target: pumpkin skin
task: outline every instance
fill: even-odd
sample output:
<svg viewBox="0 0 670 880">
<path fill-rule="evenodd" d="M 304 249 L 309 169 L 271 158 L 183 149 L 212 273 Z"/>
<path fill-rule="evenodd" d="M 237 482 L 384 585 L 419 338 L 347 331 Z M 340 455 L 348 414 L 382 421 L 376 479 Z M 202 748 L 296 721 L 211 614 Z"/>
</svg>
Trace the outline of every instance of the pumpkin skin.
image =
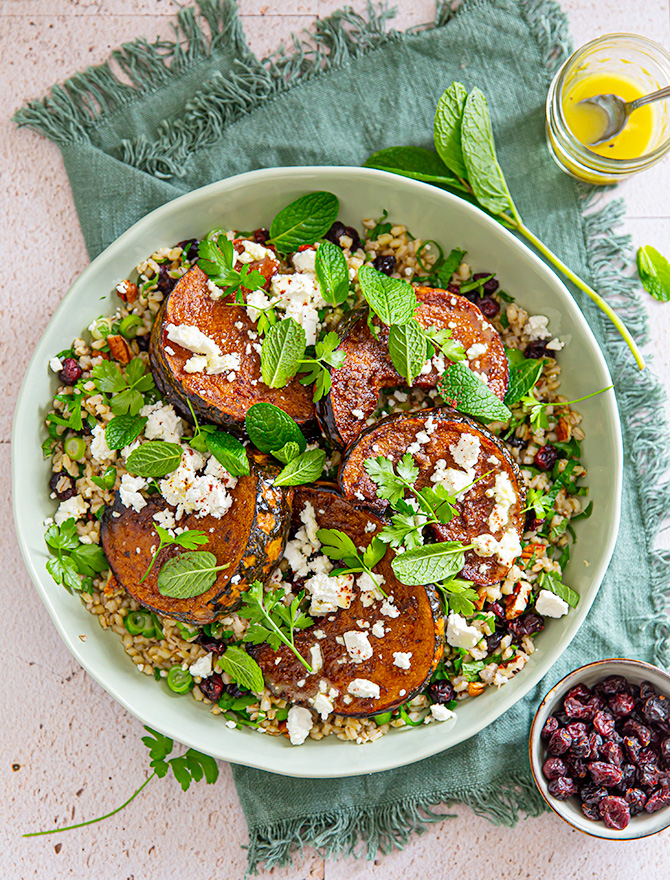
<svg viewBox="0 0 670 880">
<path fill-rule="evenodd" d="M 178 524 L 183 528 L 201 530 L 210 535 L 209 543 L 198 548 L 215 554 L 218 565 L 229 563 L 229 568 L 220 571 L 212 587 L 201 595 L 186 599 L 179 599 L 160 595 L 158 588 L 158 575 L 163 564 L 185 551 L 181 547 L 170 545 L 162 549 L 152 570 L 144 581 L 140 582 L 152 559 L 152 547 L 158 547 L 159 540 L 152 514 L 170 507 L 163 498 L 150 498 L 139 513 L 122 505 L 118 492 L 113 506 L 104 511 L 101 526 L 101 543 L 116 581 L 143 606 L 157 613 L 189 624 L 201 626 L 229 613 L 239 606 L 242 594 L 255 579 L 266 581 L 283 554 L 290 525 L 293 490 L 274 486 L 272 481 L 280 469 L 272 465 L 262 467 L 263 458 L 259 454 L 251 464 L 250 475 L 240 477 L 231 493 L 234 500 L 226 514 L 220 519 L 209 516 L 184 515 Z"/>
<path fill-rule="evenodd" d="M 488 533 L 499 539 L 505 529 L 490 531 L 487 521 L 495 502 L 485 493 L 493 487 L 497 473 L 506 473 L 513 487 L 517 500 L 510 514 L 510 520 L 521 540 L 525 526 L 525 491 L 519 468 L 501 440 L 478 423 L 448 407 L 430 409 L 392 415 L 365 429 L 343 454 L 339 474 L 341 492 L 356 505 L 367 505 L 383 514 L 389 503 L 378 497 L 376 484 L 369 477 L 364 466 L 367 459 L 382 456 L 396 464 L 406 452 L 407 446 L 415 441 L 417 432 L 425 430 L 427 419 L 432 418 L 435 427 L 428 443 L 413 455 L 420 472 L 416 482 L 417 490 L 431 485 L 430 477 L 438 460 L 445 459 L 448 467 L 461 468 L 454 460 L 449 447 L 457 443 L 463 433 L 478 436 L 481 451 L 474 469 L 478 482 L 467 492 L 465 500 L 456 502 L 459 513 L 449 524 L 430 527 L 437 541 L 460 541 L 467 546 L 475 535 Z M 480 557 L 472 550 L 466 550 L 465 565 L 458 576 L 482 585 L 497 583 L 506 576 L 512 564 L 503 564 L 494 557 Z M 488 462 L 489 457 L 495 457 L 496 463 Z"/>
<path fill-rule="evenodd" d="M 367 418 L 376 410 L 381 389 L 406 385 L 404 378 L 395 370 L 388 351 L 389 328 L 375 320 L 380 340 L 375 339 L 367 324 L 367 308 L 357 309 L 345 316 L 336 331 L 341 340 L 337 350 L 347 353 L 342 368 L 331 370 L 331 390 L 317 404 L 316 412 L 322 430 L 336 446 L 345 447 L 355 439 L 364 427 Z M 462 343 L 466 353 L 474 345 L 484 346 L 485 350 L 479 357 L 472 359 L 474 368 L 486 377 L 491 391 L 503 400 L 508 386 L 508 365 L 503 343 L 497 331 L 482 314 L 478 307 L 465 298 L 445 290 L 418 286 L 415 290 L 419 304 L 414 316 L 424 329 L 432 326 L 451 330 L 453 339 Z M 434 365 L 430 371 L 417 377 L 413 386 L 424 389 L 435 388 L 439 375 Z M 354 410 L 363 414 L 358 420 L 351 414 Z"/>
<path fill-rule="evenodd" d="M 444 651 L 444 617 L 433 586 L 415 587 L 405 586 L 396 579 L 391 568 L 392 550 L 387 550 L 386 556 L 374 569 L 385 577 L 384 592 L 393 596 L 400 615 L 395 618 L 381 615 L 379 600 L 365 608 L 356 587 L 351 607 L 316 617 L 309 628 L 295 632 L 296 649 L 309 661 L 311 647 L 318 643 L 323 660 L 323 668 L 311 675 L 289 649 L 282 645 L 276 653 L 266 644 L 246 647 L 262 668 L 266 685 L 277 695 L 293 703 L 312 707 L 322 680 L 339 692 L 333 700 L 333 712 L 351 717 L 366 717 L 393 709 L 410 699 L 427 684 Z M 357 546 L 366 546 L 385 524 L 382 518 L 351 506 L 333 486 L 316 485 L 296 488 L 293 513 L 293 532 L 300 524 L 299 515 L 307 501 L 312 505 L 320 528 L 334 528 L 347 532 Z M 352 629 L 367 632 L 374 650 L 371 659 L 353 663 L 344 647 L 335 640 Z M 369 679 L 380 686 L 380 699 L 347 696 L 347 684 L 356 678 Z M 394 664 L 394 652 L 412 652 L 410 669 L 402 669 Z M 388 630 L 381 639 L 371 635 L 371 627 L 380 619 Z M 360 620 L 367 622 L 370 628 L 361 628 Z M 318 640 L 316 635 L 320 630 L 326 635 Z"/>
<path fill-rule="evenodd" d="M 208 276 L 196 265 L 183 276 L 162 304 L 152 328 L 149 350 L 151 367 L 156 385 L 164 398 L 175 407 L 188 422 L 193 423 L 189 402 L 199 421 L 222 426 L 237 433 L 244 433 L 244 421 L 247 411 L 254 403 L 267 402 L 279 407 L 294 419 L 307 435 L 312 435 L 317 428 L 311 386 L 304 386 L 294 377 L 284 388 L 269 388 L 262 382 L 259 353 L 253 346 L 261 343 L 256 323 L 251 321 L 245 308 L 234 304 L 227 298 L 212 300 L 207 286 Z M 228 381 L 227 374 L 186 373 L 184 366 L 193 353 L 166 339 L 168 324 L 195 326 L 218 344 L 222 352 L 239 354 L 240 366 L 233 381 Z"/>
</svg>

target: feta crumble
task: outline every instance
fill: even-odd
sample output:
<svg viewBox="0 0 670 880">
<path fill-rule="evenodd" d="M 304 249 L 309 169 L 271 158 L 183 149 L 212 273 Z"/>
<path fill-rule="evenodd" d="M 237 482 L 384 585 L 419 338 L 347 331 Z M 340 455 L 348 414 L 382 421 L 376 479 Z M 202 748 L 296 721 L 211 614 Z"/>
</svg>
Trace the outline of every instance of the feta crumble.
<svg viewBox="0 0 670 880">
<path fill-rule="evenodd" d="M 193 325 L 185 324 L 178 325 L 167 324 L 167 338 L 185 349 L 194 353 L 192 357 L 188 359 L 184 366 L 184 370 L 188 373 L 206 372 L 211 375 L 218 375 L 233 370 L 239 370 L 241 366 L 241 355 L 237 353 L 224 354 L 216 342 Z"/>
<path fill-rule="evenodd" d="M 345 646 L 352 661 L 358 663 L 368 659 L 372 657 L 373 651 L 367 633 L 356 631 L 349 631 L 344 633 L 344 638 Z"/>
<path fill-rule="evenodd" d="M 147 484 L 147 480 L 141 477 L 124 474 L 121 480 L 119 492 L 120 499 L 123 505 L 134 510 L 139 513 L 145 507 L 147 502 L 140 492 Z"/>
<path fill-rule="evenodd" d="M 196 660 L 189 668 L 190 674 L 195 677 L 206 678 L 210 677 L 213 673 L 212 660 L 213 662 L 213 655 L 211 652 Z"/>
<path fill-rule="evenodd" d="M 54 356 L 49 361 L 49 366 L 51 370 L 55 373 L 59 373 L 63 368 L 63 363 L 58 357 Z"/>
<path fill-rule="evenodd" d="M 457 718 L 456 713 L 449 709 L 445 705 L 439 704 L 432 704 L 430 708 L 430 712 L 433 719 L 440 722 L 451 722 L 448 726 L 449 729 L 455 725 Z"/>
<path fill-rule="evenodd" d="M 476 627 L 468 625 L 466 619 L 461 615 L 451 611 L 447 623 L 447 643 L 453 647 L 468 649 L 473 647 L 482 639 L 482 634 Z"/>
<path fill-rule="evenodd" d="M 105 426 L 97 424 L 92 431 L 93 439 L 90 446 L 90 453 L 94 460 L 101 463 L 102 462 L 113 459 L 115 455 L 115 451 L 109 449 L 106 439 L 105 430 Z"/>
<path fill-rule="evenodd" d="M 394 661 L 393 659 L 393 665 L 401 669 L 408 670 L 411 666 L 411 662 L 412 652 L 393 652 Z"/>
<path fill-rule="evenodd" d="M 568 603 L 560 597 L 550 591 L 543 589 L 539 593 L 535 603 L 535 609 L 537 613 L 543 616 L 555 618 L 559 618 L 568 613 L 569 607 Z"/>
<path fill-rule="evenodd" d="M 76 495 L 71 498 L 61 502 L 54 516 L 54 522 L 59 526 L 72 517 L 76 520 L 84 516 L 89 506 L 80 495 Z"/>
<path fill-rule="evenodd" d="M 295 745 L 299 745 L 303 744 L 307 737 L 313 726 L 313 721 L 312 716 L 309 710 L 305 708 L 296 706 L 292 706 L 289 710 L 287 718 L 287 728 L 291 744 Z"/>
<path fill-rule="evenodd" d="M 159 440 L 179 444 L 184 430 L 182 419 L 177 414 L 172 405 L 159 402 L 146 405 L 140 410 L 140 415 L 148 418 L 144 430 L 145 437 L 150 440 Z"/>
<path fill-rule="evenodd" d="M 380 695 L 380 685 L 366 679 L 358 678 L 351 681 L 347 688 L 348 693 L 355 697 L 366 698 L 379 699 Z"/>
<path fill-rule="evenodd" d="M 467 432 L 462 432 L 456 444 L 451 444 L 449 448 L 456 464 L 466 470 L 473 468 L 476 464 L 479 457 L 481 446 L 479 438 L 476 436 Z"/>
</svg>

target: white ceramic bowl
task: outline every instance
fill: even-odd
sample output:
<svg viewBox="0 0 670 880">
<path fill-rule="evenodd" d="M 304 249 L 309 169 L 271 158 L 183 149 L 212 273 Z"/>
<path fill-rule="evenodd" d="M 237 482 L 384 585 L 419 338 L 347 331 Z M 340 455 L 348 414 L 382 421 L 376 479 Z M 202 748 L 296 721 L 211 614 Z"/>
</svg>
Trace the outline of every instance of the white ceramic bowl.
<svg viewBox="0 0 670 880">
<path fill-rule="evenodd" d="M 631 840 L 650 836 L 670 826 L 670 805 L 652 814 L 644 812 L 632 817 L 626 829 L 619 831 L 609 828 L 601 821 L 591 821 L 584 816 L 577 798 L 572 797 L 564 801 L 558 800 L 549 793 L 547 781 L 542 772 L 542 766 L 547 757 L 546 743 L 541 739 L 541 732 L 549 716 L 559 709 L 559 705 L 567 692 L 580 682 L 590 687 L 609 675 L 622 675 L 635 685 L 645 680 L 651 682 L 660 693 L 670 696 L 670 675 L 659 668 L 645 662 L 632 659 L 614 658 L 597 661 L 578 668 L 559 681 L 542 700 L 532 723 L 529 741 L 529 755 L 533 776 L 541 795 L 554 812 L 576 829 L 592 836 L 612 840 Z"/>
<path fill-rule="evenodd" d="M 116 309 L 115 284 L 157 247 L 204 234 L 213 227 L 255 228 L 270 221 L 279 209 L 301 194 L 319 189 L 336 192 L 341 204 L 340 220 L 361 228 L 361 218 L 379 216 L 383 209 L 418 236 L 437 240 L 446 248 L 464 247 L 474 269 L 495 271 L 503 288 L 533 312 L 549 316 L 551 330 L 567 343 L 561 355 L 563 390 L 572 400 L 612 383 L 607 367 L 590 328 L 564 285 L 544 263 L 499 224 L 463 200 L 428 185 L 371 169 L 340 167 L 295 167 L 248 172 L 185 195 L 150 213 L 120 237 L 84 271 L 65 296 L 40 341 L 25 376 L 16 411 L 13 432 L 13 496 L 15 523 L 26 566 L 64 641 L 84 668 L 118 701 L 142 721 L 183 743 L 219 758 L 284 774 L 308 777 L 334 777 L 381 771 L 418 760 L 460 743 L 492 722 L 534 687 L 570 643 L 593 602 L 612 553 L 619 524 L 622 466 L 620 426 L 614 393 L 602 394 L 580 405 L 587 436 L 583 448 L 596 515 L 578 524 L 579 538 L 567 576 L 581 597 L 579 607 L 561 620 L 551 621 L 540 637 L 541 648 L 522 672 L 501 690 L 491 689 L 458 709 L 458 723 L 449 731 L 437 723 L 418 729 L 397 731 L 362 749 L 332 737 L 293 748 L 284 737 L 260 736 L 252 731 L 230 730 L 204 706 L 176 695 L 135 669 L 116 635 L 101 630 L 95 617 L 47 575 L 43 520 L 55 511 L 48 490 L 49 467 L 39 451 L 45 432 L 43 421 L 57 380 L 48 370 L 48 358 L 69 345 L 95 317 Z M 589 568 L 582 562 L 588 550 Z"/>
</svg>

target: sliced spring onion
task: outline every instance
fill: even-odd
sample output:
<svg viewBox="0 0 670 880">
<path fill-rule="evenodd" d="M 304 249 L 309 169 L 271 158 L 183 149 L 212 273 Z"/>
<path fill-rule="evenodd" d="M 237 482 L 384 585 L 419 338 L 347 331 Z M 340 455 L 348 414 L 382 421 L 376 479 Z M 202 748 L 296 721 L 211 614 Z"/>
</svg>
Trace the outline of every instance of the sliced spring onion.
<svg viewBox="0 0 670 880">
<path fill-rule="evenodd" d="M 119 333 L 127 339 L 132 339 L 136 337 L 138 328 L 142 326 L 143 322 L 139 316 L 131 314 L 122 319 L 119 325 Z"/>
<path fill-rule="evenodd" d="M 375 716 L 373 720 L 374 720 L 378 727 L 380 727 L 388 723 L 392 720 L 392 712 L 388 711 L 390 712 L 381 713 Z"/>
<path fill-rule="evenodd" d="M 64 442 L 64 450 L 71 460 L 79 460 L 84 457 L 86 450 L 86 445 L 82 437 L 74 436 L 69 436 Z"/>
<path fill-rule="evenodd" d="M 180 694 L 187 693 L 193 686 L 193 678 L 188 670 L 182 670 L 181 666 L 177 665 L 170 668 L 168 672 L 167 681 L 168 687 L 174 692 Z"/>
<path fill-rule="evenodd" d="M 142 635 L 146 637 L 153 636 L 155 628 L 151 613 L 140 611 L 132 611 L 124 618 L 124 624 L 127 631 L 132 635 Z"/>
</svg>

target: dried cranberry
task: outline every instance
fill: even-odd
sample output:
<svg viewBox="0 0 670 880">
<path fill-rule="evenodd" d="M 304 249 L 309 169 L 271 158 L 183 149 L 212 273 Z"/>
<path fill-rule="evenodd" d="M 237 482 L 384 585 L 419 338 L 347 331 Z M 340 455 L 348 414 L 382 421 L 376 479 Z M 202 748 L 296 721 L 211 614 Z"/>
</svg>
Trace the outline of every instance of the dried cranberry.
<svg viewBox="0 0 670 880">
<path fill-rule="evenodd" d="M 503 438 L 506 444 L 514 448 L 525 449 L 528 445 L 528 440 L 525 440 L 513 434 L 504 438 Z"/>
<path fill-rule="evenodd" d="M 626 790 L 624 797 L 629 805 L 631 816 L 637 815 L 638 813 L 642 812 L 647 801 L 647 795 L 640 789 L 631 787 Z"/>
<path fill-rule="evenodd" d="M 581 787 L 579 793 L 580 797 L 584 803 L 594 804 L 598 803 L 609 794 L 606 788 L 591 783 Z"/>
<path fill-rule="evenodd" d="M 566 729 L 572 738 L 583 736 L 588 737 L 589 732 L 588 727 L 583 721 L 573 721 L 566 725 Z"/>
<path fill-rule="evenodd" d="M 180 241 L 177 246 L 182 248 L 182 255 L 187 261 L 192 262 L 198 257 L 198 248 L 199 242 L 197 238 Z"/>
<path fill-rule="evenodd" d="M 541 732 L 541 737 L 547 741 L 551 736 L 559 727 L 558 720 L 553 716 L 549 716 L 546 721 L 544 726 Z"/>
<path fill-rule="evenodd" d="M 136 336 L 135 340 L 140 351 L 148 351 L 149 347 L 150 339 L 150 332 L 145 334 Z"/>
<path fill-rule="evenodd" d="M 75 480 L 64 471 L 52 474 L 49 482 L 49 486 L 51 490 L 56 496 L 59 501 L 65 501 L 77 494 Z M 60 490 L 56 488 L 60 484 L 61 486 Z"/>
<path fill-rule="evenodd" d="M 629 758 L 633 763 L 637 764 L 639 760 L 639 756 L 641 747 L 639 740 L 634 736 L 625 736 L 623 742 L 624 747 Z"/>
<path fill-rule="evenodd" d="M 658 785 L 665 776 L 654 763 L 645 763 L 640 766 L 638 773 L 638 777 L 640 785 L 645 788 L 652 788 Z"/>
<path fill-rule="evenodd" d="M 490 294 L 495 292 L 499 286 L 499 282 L 494 278 L 490 278 L 486 281 L 485 281 L 482 287 L 485 293 Z M 493 273 L 487 272 L 479 272 L 472 275 L 472 280 L 477 281 L 487 277 Z"/>
<path fill-rule="evenodd" d="M 655 764 L 659 759 L 659 753 L 653 747 L 649 746 L 640 750 L 638 758 L 638 764 L 641 765 L 650 763 Z"/>
<path fill-rule="evenodd" d="M 614 731 L 615 721 L 614 717 L 608 712 L 600 711 L 596 713 L 593 719 L 593 726 L 597 732 L 606 738 L 610 737 Z"/>
<path fill-rule="evenodd" d="M 566 695 L 566 699 L 569 698 L 578 700 L 585 703 L 591 696 L 590 688 L 580 682 L 569 690 Z"/>
<path fill-rule="evenodd" d="M 430 684 L 428 690 L 430 697 L 434 703 L 445 704 L 455 699 L 455 691 L 453 685 L 448 680 L 444 679 L 433 682 Z"/>
<path fill-rule="evenodd" d="M 582 802 L 581 807 L 583 813 L 586 818 L 594 821 L 598 821 L 601 817 L 601 816 L 598 804 L 593 804 Z"/>
<path fill-rule="evenodd" d="M 667 721 L 670 710 L 669 700 L 664 695 L 651 695 L 645 702 L 642 708 L 642 712 L 646 720 L 650 723 L 656 724 Z"/>
<path fill-rule="evenodd" d="M 565 763 L 560 757 L 549 757 L 544 763 L 543 768 L 543 773 L 546 779 L 553 780 L 566 775 L 567 773 L 567 768 Z"/>
<path fill-rule="evenodd" d="M 557 729 L 549 739 L 548 748 L 549 753 L 556 756 L 564 754 L 570 747 L 572 743 L 572 739 L 568 732 L 564 729 Z"/>
<path fill-rule="evenodd" d="M 539 449 L 535 455 L 534 460 L 535 465 L 542 470 L 547 471 L 551 469 L 559 458 L 559 451 L 553 446 L 549 444 L 546 444 Z"/>
<path fill-rule="evenodd" d="M 616 787 L 624 791 L 635 784 L 637 780 L 637 768 L 632 763 L 625 763 L 621 766 L 622 774 L 622 778 Z"/>
<path fill-rule="evenodd" d="M 622 830 L 626 828 L 630 820 L 630 812 L 628 803 L 623 797 L 613 796 L 608 796 L 601 801 L 599 805 L 600 812 L 604 822 L 607 827 L 617 830 Z"/>
<path fill-rule="evenodd" d="M 608 739 L 603 744 L 600 750 L 600 757 L 606 761 L 617 766 L 622 766 L 624 756 L 622 747 Z"/>
<path fill-rule="evenodd" d="M 629 687 L 628 682 L 623 676 L 617 675 L 611 675 L 602 680 L 599 686 L 599 692 L 607 696 L 609 696 L 623 692 L 627 692 Z"/>
<path fill-rule="evenodd" d="M 647 813 L 652 813 L 666 806 L 670 803 L 670 789 L 661 787 L 651 792 L 644 808 Z"/>
<path fill-rule="evenodd" d="M 160 265 L 157 281 L 157 289 L 167 296 L 174 288 L 176 286 L 178 279 L 169 276 L 167 264 Z"/>
<path fill-rule="evenodd" d="M 380 255 L 373 260 L 373 267 L 379 271 L 389 276 L 395 271 L 396 263 L 395 257 L 392 255 Z"/>
<path fill-rule="evenodd" d="M 611 712 L 618 717 L 626 717 L 632 712 L 635 706 L 635 701 L 631 694 L 624 693 L 616 694 L 609 699 L 608 704 Z"/>
<path fill-rule="evenodd" d="M 590 733 L 588 738 L 590 750 L 590 756 L 592 760 L 596 760 L 600 753 L 600 748 L 602 747 L 603 741 L 602 737 L 598 734 L 594 732 Z"/>
<path fill-rule="evenodd" d="M 487 651 L 490 654 L 496 652 L 500 646 L 500 644 L 505 635 L 504 631 L 497 630 L 496 632 L 486 637 Z"/>
<path fill-rule="evenodd" d="M 532 509 L 526 512 L 525 523 L 524 525 L 525 531 L 534 531 L 540 526 L 544 523 L 544 519 L 539 519 L 535 511 Z"/>
<path fill-rule="evenodd" d="M 541 631 L 544 627 L 544 621 L 542 617 L 534 612 L 528 612 L 509 622 L 508 627 L 509 631 L 514 637 L 519 639 L 526 635 L 530 635 Z"/>
<path fill-rule="evenodd" d="M 589 719 L 591 716 L 591 712 L 588 706 L 576 699 L 571 697 L 566 697 L 564 704 L 564 708 L 567 715 L 572 718 L 581 719 Z"/>
<path fill-rule="evenodd" d="M 253 231 L 253 239 L 257 244 L 265 245 L 270 238 L 270 234 L 268 230 L 264 227 L 260 227 Z"/>
<path fill-rule="evenodd" d="M 478 300 L 476 304 L 484 316 L 488 318 L 492 318 L 496 316 L 500 310 L 500 305 L 496 300 L 489 296 L 485 296 Z"/>
<path fill-rule="evenodd" d="M 549 356 L 548 350 L 546 347 L 546 343 L 538 340 L 529 343 L 524 350 L 524 357 L 527 359 L 540 359 Z"/>
<path fill-rule="evenodd" d="M 505 608 L 498 600 L 489 604 L 488 608 L 496 617 L 505 619 Z"/>
<path fill-rule="evenodd" d="M 218 673 L 213 673 L 212 675 L 204 679 L 200 682 L 199 687 L 204 696 L 212 702 L 217 702 L 220 698 L 222 694 L 224 686 L 222 678 Z"/>
<path fill-rule="evenodd" d="M 564 800 L 575 794 L 576 794 L 577 788 L 574 781 L 568 777 L 560 777 L 548 783 L 548 790 L 551 795 L 557 799 Z"/>
<path fill-rule="evenodd" d="M 62 361 L 62 368 L 58 375 L 61 383 L 70 386 L 74 386 L 81 377 L 83 373 L 83 371 L 76 359 L 69 357 Z"/>
<path fill-rule="evenodd" d="M 662 758 L 666 765 L 666 769 L 670 769 L 669 764 L 670 766 L 670 737 L 666 737 L 662 742 L 660 751 Z"/>
<path fill-rule="evenodd" d="M 639 696 L 640 700 L 645 701 L 650 697 L 656 694 L 656 690 L 653 684 L 647 681 L 641 681 L 639 687 Z"/>
<path fill-rule="evenodd" d="M 651 740 L 651 732 L 647 726 L 634 719 L 628 718 L 623 726 L 623 732 L 628 735 L 637 737 L 641 745 L 645 747 L 648 746 Z"/>
<path fill-rule="evenodd" d="M 611 787 L 618 784 L 621 780 L 623 775 L 622 771 L 619 767 L 600 761 L 592 762 L 587 766 L 594 782 L 599 785 L 603 785 L 607 787 Z"/>
<path fill-rule="evenodd" d="M 588 767 L 585 761 L 580 757 L 575 756 L 568 752 L 564 757 L 564 760 L 567 767 L 569 776 L 576 780 L 583 780 L 587 778 L 589 773 Z"/>
<path fill-rule="evenodd" d="M 240 688 L 236 683 L 231 682 L 223 686 L 226 693 L 234 698 L 246 696 L 249 692 L 248 690 Z"/>
<path fill-rule="evenodd" d="M 201 631 L 193 641 L 203 647 L 206 651 L 215 653 L 216 654 L 222 654 L 226 649 L 226 644 L 222 641 L 207 635 Z"/>
</svg>

